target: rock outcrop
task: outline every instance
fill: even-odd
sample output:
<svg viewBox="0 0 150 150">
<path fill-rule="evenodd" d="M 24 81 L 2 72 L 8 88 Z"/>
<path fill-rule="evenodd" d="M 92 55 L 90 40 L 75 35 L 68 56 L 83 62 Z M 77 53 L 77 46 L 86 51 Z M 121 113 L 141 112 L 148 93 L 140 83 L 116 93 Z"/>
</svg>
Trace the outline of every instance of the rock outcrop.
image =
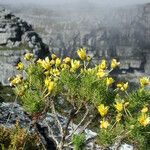
<svg viewBox="0 0 150 150">
<path fill-rule="evenodd" d="M 16 73 L 15 69 L 14 64 L 17 60 L 21 60 L 26 52 L 33 52 L 37 58 L 42 58 L 49 55 L 49 50 L 47 45 L 43 43 L 42 39 L 40 37 L 33 29 L 31 25 L 17 17 L 11 13 L 7 10 L 2 8 L 0 8 L 0 82 L 4 85 L 8 85 L 8 78 L 12 76 Z"/>
<path fill-rule="evenodd" d="M 31 126 L 31 121 L 29 117 L 24 111 L 24 110 L 19 104 L 15 103 L 0 103 L 0 125 L 3 125 L 10 128 L 14 126 L 16 122 L 16 120 L 19 120 L 21 127 L 29 128 L 30 124 Z M 39 122 L 40 128 L 40 130 L 44 130 L 47 129 L 47 124 L 52 127 L 54 135 L 56 139 L 59 139 L 60 136 L 58 131 L 59 131 L 55 123 L 54 115 L 48 112 L 44 120 L 41 120 L 40 124 Z M 86 142 L 86 150 L 101 150 L 102 148 L 94 143 L 93 141 L 96 137 L 97 135 L 98 134 L 88 129 L 87 129 L 83 132 L 85 132 L 87 144 Z M 125 150 L 123 149 L 129 150 L 133 150 L 133 146 L 123 143 L 119 148 L 119 150 Z M 63 127 L 66 125 L 67 120 L 68 119 L 60 115 L 58 115 L 58 117 Z M 76 127 L 76 125 L 72 123 L 72 124 L 68 129 L 70 134 Z M 113 146 L 108 149 L 112 150 L 115 150 L 116 148 L 115 144 L 114 146 Z M 49 132 L 45 132 L 47 137 L 50 137 Z M 32 132 L 30 131 L 34 132 L 34 130 L 30 127 L 29 131 Z M 64 150 L 71 150 L 73 149 L 73 145 L 72 148 L 68 148 Z M 76 132 L 76 134 L 80 131 L 80 127 Z M 50 149 L 47 150 L 51 150 L 51 147 Z"/>
<path fill-rule="evenodd" d="M 23 127 L 28 128 L 31 121 L 30 117 L 24 112 L 24 110 L 19 104 L 15 103 L 0 103 L 0 125 L 5 125 L 3 126 L 9 127 L 9 128 L 14 126 L 16 122 L 16 120 L 19 120 L 21 127 Z M 41 129 L 47 128 L 47 123 L 53 130 L 54 136 L 59 140 L 60 135 L 59 135 L 60 133 L 58 132 L 59 130 L 55 122 L 54 115 L 48 112 L 44 120 L 42 120 L 39 123 Z M 92 139 L 96 137 L 97 135 L 97 133 L 90 131 L 92 130 L 86 129 L 85 132 L 86 136 L 86 140 Z M 58 115 L 58 117 L 62 125 L 63 126 L 65 127 L 67 120 L 68 119 L 60 115 Z M 76 125 L 72 123 L 72 126 L 69 126 L 69 133 L 73 132 L 73 131 L 76 127 Z M 94 143 L 90 142 L 88 143 L 87 141 L 87 148 L 85 149 L 89 150 L 87 149 L 91 150 Z M 47 135 L 45 136 L 50 137 L 49 132 L 46 132 Z M 98 145 L 96 150 L 100 150 L 100 146 L 99 148 Z M 77 133 L 80 131 L 78 130 L 75 132 Z M 33 131 L 31 128 L 30 131 Z M 71 150 L 71 147 L 70 149 L 67 150 Z"/>
<path fill-rule="evenodd" d="M 15 65 L 15 63 L 18 59 L 19 60 L 23 59 L 24 53 L 28 51 L 25 50 L 0 50 L 0 81 L 2 84 L 3 85 L 9 85 L 9 83 L 8 78 L 9 78 L 17 73 Z"/>
</svg>

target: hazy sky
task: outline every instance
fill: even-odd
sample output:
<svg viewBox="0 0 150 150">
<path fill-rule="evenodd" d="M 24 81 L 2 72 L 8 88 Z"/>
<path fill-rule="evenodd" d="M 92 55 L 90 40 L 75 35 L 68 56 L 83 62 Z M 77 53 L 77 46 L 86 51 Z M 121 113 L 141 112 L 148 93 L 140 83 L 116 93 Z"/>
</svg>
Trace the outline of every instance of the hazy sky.
<svg viewBox="0 0 150 150">
<path fill-rule="evenodd" d="M 150 0 L 0 0 L 0 4 L 1 2 L 4 3 L 11 3 L 15 4 L 24 3 L 28 4 L 29 3 L 34 3 L 43 4 L 41 5 L 46 4 L 47 6 L 47 4 L 51 5 L 52 4 L 58 4 L 69 3 L 78 1 L 79 3 L 80 1 L 89 2 L 98 3 L 102 5 L 110 5 L 115 6 L 126 5 L 139 4 L 146 3 L 150 2 Z"/>
</svg>

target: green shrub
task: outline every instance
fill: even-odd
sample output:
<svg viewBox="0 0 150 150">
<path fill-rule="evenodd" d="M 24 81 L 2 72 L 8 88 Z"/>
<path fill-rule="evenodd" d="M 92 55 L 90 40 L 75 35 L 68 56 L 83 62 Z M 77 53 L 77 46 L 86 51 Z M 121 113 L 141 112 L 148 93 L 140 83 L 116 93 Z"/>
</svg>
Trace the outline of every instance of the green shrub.
<svg viewBox="0 0 150 150">
<path fill-rule="evenodd" d="M 81 133 L 83 134 L 76 134 L 73 136 L 73 140 L 74 148 L 76 150 L 84 150 L 85 146 L 85 142 L 86 138 L 85 140 L 85 134 Z"/>
<path fill-rule="evenodd" d="M 18 122 L 17 122 L 15 126 L 12 128 L 8 128 L 1 126 L 0 127 L 0 149 L 5 150 L 35 150 L 35 149 L 38 150 L 42 150 L 43 148 L 39 139 L 37 135 L 32 133 L 33 134 L 28 133 L 26 128 L 21 128 Z"/>
<path fill-rule="evenodd" d="M 52 112 L 61 135 L 60 140 L 57 141 L 57 148 L 60 150 L 67 145 L 69 137 L 72 137 L 76 130 L 71 134 L 68 133 L 68 127 L 71 122 L 75 122 L 79 129 L 82 125 L 84 127 L 80 133 L 82 133 L 91 123 L 91 125 L 97 121 L 98 136 L 97 143 L 106 147 L 115 144 L 116 141 L 123 141 L 127 139 L 127 142 L 136 143 L 136 146 L 141 145 L 140 150 L 145 145 L 149 145 L 148 137 L 149 139 L 149 126 L 150 124 L 149 113 L 150 91 L 145 87 L 149 86 L 150 82 L 148 77 L 140 77 L 140 85 L 139 89 L 133 90 L 130 94 L 128 90 L 130 86 L 128 82 L 122 82 L 118 83 L 110 76 L 110 72 L 118 67 L 120 63 L 116 59 L 112 59 L 110 65 L 106 60 L 102 60 L 101 63 L 93 67 L 90 66 L 91 58 L 86 53 L 86 49 L 82 48 L 77 51 L 80 60 L 75 60 L 68 57 L 61 59 L 53 54 L 50 59 L 47 57 L 43 60 L 40 59 L 35 61 L 32 54 L 26 54 L 25 58 L 28 62 L 28 66 L 24 66 L 22 62 L 16 67 L 25 73 L 25 78 L 19 75 L 17 75 L 11 79 L 11 85 L 13 85 L 17 95 L 19 95 L 23 106 L 28 113 L 32 116 L 34 116 L 45 113 L 48 111 Z M 68 122 L 65 128 L 62 127 L 57 115 L 57 111 L 62 113 L 68 117 Z M 84 139 L 82 135 L 78 136 L 74 137 L 74 138 L 78 147 L 82 145 Z M 60 105 L 59 100 L 63 100 Z"/>
</svg>

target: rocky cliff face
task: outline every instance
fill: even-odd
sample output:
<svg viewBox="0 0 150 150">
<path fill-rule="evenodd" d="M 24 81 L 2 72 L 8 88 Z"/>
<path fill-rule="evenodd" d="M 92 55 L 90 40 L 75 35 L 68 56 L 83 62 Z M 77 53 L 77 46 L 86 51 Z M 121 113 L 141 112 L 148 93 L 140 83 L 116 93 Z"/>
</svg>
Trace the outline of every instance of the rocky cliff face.
<svg viewBox="0 0 150 150">
<path fill-rule="evenodd" d="M 150 67 L 149 63 L 150 57 L 150 4 L 140 5 L 127 7 L 111 8 L 103 8 L 91 5 L 86 5 L 85 3 L 75 6 L 67 6 L 59 7 L 59 12 L 57 7 L 53 7 L 45 10 L 45 14 L 41 13 L 43 8 L 29 9 L 29 13 L 27 15 L 23 10 L 16 13 L 24 18 L 34 25 L 39 32 L 44 41 L 48 44 L 53 52 L 63 57 L 64 55 L 76 56 L 76 52 L 77 48 L 83 46 L 87 47 L 88 52 L 94 57 L 95 63 L 102 59 L 100 58 L 105 58 L 109 60 L 114 57 L 120 60 L 121 62 L 120 72 L 125 73 L 132 73 L 137 74 L 137 72 L 146 74 L 150 76 Z M 37 16 L 36 13 L 41 14 Z"/>
<path fill-rule="evenodd" d="M 15 67 L 15 61 L 19 59 L 23 59 L 22 58 L 24 54 L 25 50 L 0 50 L 0 81 L 2 84 L 3 85 L 9 85 L 9 83 L 8 78 L 9 78 L 17 73 Z"/>
<path fill-rule="evenodd" d="M 40 37 L 33 29 L 31 25 L 26 22 L 15 16 L 7 10 L 0 8 L 0 82 L 4 85 L 8 85 L 8 78 L 15 74 L 16 73 L 15 70 L 14 63 L 17 61 L 22 59 L 24 54 L 28 51 L 30 51 L 34 53 L 38 58 L 42 58 L 49 54 L 48 48 L 46 44 L 43 43 L 41 38 Z"/>
</svg>

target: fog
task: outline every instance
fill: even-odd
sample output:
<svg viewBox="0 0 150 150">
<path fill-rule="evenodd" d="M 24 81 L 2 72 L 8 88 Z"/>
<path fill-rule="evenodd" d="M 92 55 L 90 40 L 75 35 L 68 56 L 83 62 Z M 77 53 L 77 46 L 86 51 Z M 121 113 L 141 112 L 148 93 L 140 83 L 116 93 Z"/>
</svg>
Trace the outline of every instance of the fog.
<svg viewBox="0 0 150 150">
<path fill-rule="evenodd" d="M 34 4 L 47 5 L 53 5 L 71 3 L 77 3 L 75 2 L 82 3 L 80 2 L 89 3 L 93 3 L 105 6 L 120 6 L 131 5 L 138 4 L 149 3 L 150 1 L 150 0 L 0 0 L 0 3 L 5 4 L 13 4 L 15 5 L 24 3 L 25 4 L 32 4 L 30 3 Z"/>
</svg>

